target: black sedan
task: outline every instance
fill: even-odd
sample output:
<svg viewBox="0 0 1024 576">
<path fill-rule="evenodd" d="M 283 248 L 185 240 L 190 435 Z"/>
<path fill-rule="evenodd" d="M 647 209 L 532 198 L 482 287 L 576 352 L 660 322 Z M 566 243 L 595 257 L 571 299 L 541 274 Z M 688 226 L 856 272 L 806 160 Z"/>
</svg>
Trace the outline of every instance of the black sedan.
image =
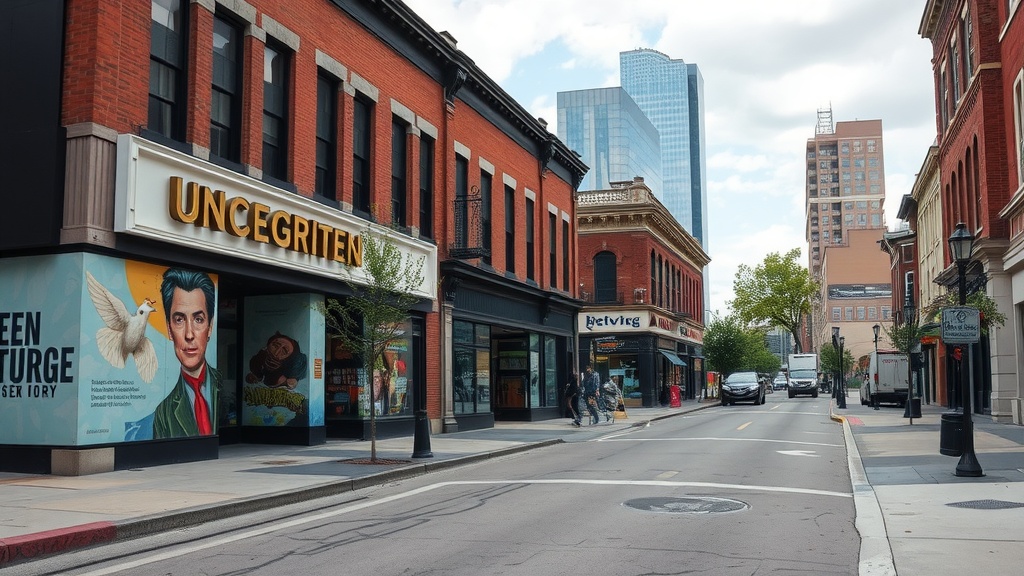
<svg viewBox="0 0 1024 576">
<path fill-rule="evenodd" d="M 731 374 L 721 383 L 721 405 L 731 405 L 738 401 L 750 401 L 756 405 L 766 403 L 766 385 L 756 372 L 736 372 Z"/>
</svg>

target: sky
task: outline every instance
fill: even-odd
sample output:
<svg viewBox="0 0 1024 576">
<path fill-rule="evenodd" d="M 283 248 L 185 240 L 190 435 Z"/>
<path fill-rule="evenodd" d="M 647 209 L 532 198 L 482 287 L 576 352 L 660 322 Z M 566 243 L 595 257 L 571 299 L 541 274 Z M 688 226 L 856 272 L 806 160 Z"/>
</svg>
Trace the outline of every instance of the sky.
<svg viewBox="0 0 1024 576">
<path fill-rule="evenodd" d="M 899 223 L 896 214 L 902 196 L 909 193 L 936 133 L 930 42 L 917 34 L 926 1 L 922 0 L 732 0 L 727 2 L 690 0 L 404 0 L 408 5 L 437 31 L 447 31 L 458 41 L 458 47 L 532 115 L 547 119 L 551 131 L 557 128 L 556 95 L 560 91 L 619 86 L 619 52 L 647 47 L 699 67 L 704 81 L 707 174 L 710 312 L 728 315 L 738 265 L 757 266 L 768 253 L 801 248 L 801 261 L 806 267 L 808 246 L 804 234 L 805 144 L 814 134 L 819 109 L 832 109 L 833 122 L 881 119 L 883 130 L 887 228 L 894 229 Z"/>
</svg>

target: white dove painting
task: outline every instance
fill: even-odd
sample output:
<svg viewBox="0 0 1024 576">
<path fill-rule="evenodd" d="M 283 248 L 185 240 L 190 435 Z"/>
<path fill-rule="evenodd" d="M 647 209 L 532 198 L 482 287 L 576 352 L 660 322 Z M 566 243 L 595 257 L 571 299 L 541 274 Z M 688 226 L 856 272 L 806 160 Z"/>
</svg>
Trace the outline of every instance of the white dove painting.
<svg viewBox="0 0 1024 576">
<path fill-rule="evenodd" d="M 129 313 L 129 308 L 109 290 L 86 271 L 89 294 L 98 313 L 107 326 L 97 330 L 96 339 L 100 353 L 114 367 L 123 368 L 129 355 L 133 356 L 139 375 L 144 382 L 150 383 L 155 376 L 159 364 L 153 343 L 145 335 L 149 315 L 156 310 L 154 301 L 148 298 L 144 299 L 133 313 Z"/>
</svg>

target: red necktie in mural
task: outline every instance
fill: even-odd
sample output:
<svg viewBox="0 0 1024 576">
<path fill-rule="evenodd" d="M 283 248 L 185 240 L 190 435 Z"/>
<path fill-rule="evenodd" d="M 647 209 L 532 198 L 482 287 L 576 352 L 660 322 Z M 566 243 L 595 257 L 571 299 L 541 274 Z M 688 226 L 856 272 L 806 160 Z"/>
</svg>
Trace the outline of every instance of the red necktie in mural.
<svg viewBox="0 0 1024 576">
<path fill-rule="evenodd" d="M 182 371 L 182 375 L 188 385 L 192 388 L 195 398 L 194 407 L 195 417 L 198 427 L 198 431 L 200 435 L 208 435 L 212 434 L 209 411 L 208 405 L 201 389 L 202 383 L 205 378 L 205 364 L 200 373 L 198 378 L 194 378 Z"/>
</svg>

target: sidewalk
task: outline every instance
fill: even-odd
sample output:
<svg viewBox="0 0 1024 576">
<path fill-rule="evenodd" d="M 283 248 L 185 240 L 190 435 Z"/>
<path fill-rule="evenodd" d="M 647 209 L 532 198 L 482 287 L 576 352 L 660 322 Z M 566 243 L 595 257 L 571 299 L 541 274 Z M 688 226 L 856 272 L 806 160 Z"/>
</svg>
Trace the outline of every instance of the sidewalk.
<svg viewBox="0 0 1024 576">
<path fill-rule="evenodd" d="M 247 444 L 221 446 L 219 459 L 74 477 L 0 473 L 0 569 L 12 563 L 96 544 L 125 540 L 354 490 L 467 463 L 562 442 L 584 441 L 615 430 L 719 405 L 715 403 L 687 401 L 679 408 L 629 408 L 626 419 L 575 428 L 567 418 L 536 422 L 497 422 L 494 428 L 430 436 L 432 458 L 412 459 L 413 437 L 377 439 L 377 459 L 401 461 L 394 464 L 359 464 L 345 461 L 370 458 L 370 441 L 330 440 L 325 444 L 312 446 L 253 445 Z M 196 478 L 202 478 L 202 490 L 196 490 Z"/>
<path fill-rule="evenodd" d="M 833 418 L 842 422 L 846 438 L 857 516 L 857 527 L 862 536 L 860 576 L 892 575 L 907 576 L 962 574 L 1010 575 L 1024 573 L 1024 427 L 993 422 L 990 417 L 974 415 L 975 453 L 985 476 L 975 478 L 954 476 L 959 458 L 939 454 L 940 416 L 949 410 L 937 405 L 922 405 L 922 418 L 904 419 L 904 409 L 888 406 L 877 410 L 861 405 L 857 390 L 852 390 L 844 411 L 831 406 Z"/>
<path fill-rule="evenodd" d="M 233 445 L 222 447 L 217 460 L 73 477 L 0 473 L 0 570 L 19 561 L 100 543 L 121 541 L 357 489 L 475 461 L 562 442 L 577 442 L 651 421 L 718 406 L 716 402 L 685 401 L 681 408 L 629 408 L 627 419 L 576 428 L 563 419 L 538 422 L 500 422 L 490 429 L 431 436 L 432 459 L 411 459 L 412 437 L 377 440 L 377 458 L 405 461 L 389 465 L 364 465 L 344 461 L 369 457 L 369 441 L 333 440 L 318 446 Z M 1024 427 L 998 424 L 983 416 L 975 419 L 975 452 L 986 476 L 979 478 L 960 478 L 953 475 L 958 458 L 939 455 L 939 419 L 945 408 L 925 405 L 913 425 L 903 418 L 903 408 L 861 406 L 854 390 L 844 411 L 831 407 L 833 419 L 843 423 L 861 540 L 861 575 L 929 576 L 969 572 L 993 575 L 1024 573 Z M 207 491 L 195 491 L 196 479 L 202 477 Z"/>
</svg>

